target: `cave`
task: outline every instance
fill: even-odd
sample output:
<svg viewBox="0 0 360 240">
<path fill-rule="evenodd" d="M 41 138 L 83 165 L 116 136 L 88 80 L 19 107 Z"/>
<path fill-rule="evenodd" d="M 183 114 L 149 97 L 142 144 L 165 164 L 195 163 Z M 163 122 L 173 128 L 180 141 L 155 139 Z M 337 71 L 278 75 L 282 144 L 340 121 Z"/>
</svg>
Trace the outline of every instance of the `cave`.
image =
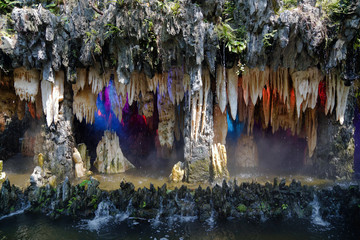
<svg viewBox="0 0 360 240">
<path fill-rule="evenodd" d="M 0 220 L 28 211 L 45 213 L 54 218 L 62 216 L 103 218 L 121 222 L 127 220 L 149 220 L 155 226 L 160 220 L 192 222 L 193 217 L 210 225 L 220 219 L 250 219 L 263 223 L 269 219 L 303 218 L 325 228 L 336 212 L 352 224 L 359 223 L 360 198 L 358 181 L 360 174 L 360 84 L 360 5 L 358 1 L 334 0 L 208 0 L 119 0 L 115 1 L 81 0 L 19 0 L 0 3 Z"/>
</svg>

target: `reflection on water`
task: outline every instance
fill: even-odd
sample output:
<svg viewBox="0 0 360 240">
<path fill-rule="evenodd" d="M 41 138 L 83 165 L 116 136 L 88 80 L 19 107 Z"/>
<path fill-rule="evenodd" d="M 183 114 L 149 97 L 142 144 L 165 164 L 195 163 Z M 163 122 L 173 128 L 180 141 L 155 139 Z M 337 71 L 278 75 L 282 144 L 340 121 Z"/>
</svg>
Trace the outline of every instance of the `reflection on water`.
<svg viewBox="0 0 360 240">
<path fill-rule="evenodd" d="M 312 225 L 298 220 L 290 220 L 282 223 L 267 221 L 260 224 L 231 220 L 218 222 L 211 226 L 208 223 L 176 221 L 161 222 L 155 225 L 151 223 L 153 220 L 146 221 L 139 219 L 128 218 L 122 221 L 117 221 L 115 217 L 109 221 L 106 218 L 107 224 L 101 224 L 99 229 L 94 230 L 89 227 L 87 228 L 75 221 L 67 218 L 62 218 L 58 220 L 52 220 L 43 216 L 26 214 L 22 214 L 0 221 L 0 239 L 23 239 L 30 240 L 34 239 L 38 240 L 49 239 L 122 239 L 245 239 L 286 240 L 290 239 L 294 240 L 313 239 L 356 239 L 357 230 L 351 231 L 343 226 L 325 227 Z"/>
</svg>

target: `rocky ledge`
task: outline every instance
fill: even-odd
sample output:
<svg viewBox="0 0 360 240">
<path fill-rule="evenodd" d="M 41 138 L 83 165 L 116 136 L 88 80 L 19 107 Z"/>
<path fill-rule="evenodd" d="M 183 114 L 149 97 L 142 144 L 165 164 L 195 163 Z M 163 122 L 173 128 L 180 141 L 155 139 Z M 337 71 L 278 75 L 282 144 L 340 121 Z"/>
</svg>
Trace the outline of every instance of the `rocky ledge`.
<svg viewBox="0 0 360 240">
<path fill-rule="evenodd" d="M 23 192 L 7 180 L 3 183 L 0 194 L 0 215 L 5 215 L 19 210 L 26 205 L 26 211 L 45 214 L 53 218 L 58 218 L 62 216 L 70 216 L 74 218 L 86 218 L 93 217 L 105 203 L 109 203 L 113 211 L 109 211 L 109 215 L 121 212 L 126 212 L 132 217 L 146 219 L 164 219 L 175 216 L 184 217 L 192 217 L 201 221 L 205 221 L 210 218 L 221 219 L 233 218 L 254 221 L 260 221 L 265 219 L 282 220 L 293 218 L 312 220 L 315 213 L 325 221 L 332 223 L 344 222 L 350 226 L 360 226 L 360 193 L 358 184 L 343 186 L 337 185 L 328 188 L 318 189 L 304 185 L 294 179 L 288 186 L 283 178 L 280 182 L 275 178 L 273 184 L 269 183 L 262 185 L 254 182 L 250 183 L 223 182 L 221 186 L 217 185 L 204 189 L 199 186 L 197 189 L 190 189 L 185 186 L 171 190 L 165 184 L 157 189 L 152 185 L 148 188 L 140 188 L 136 190 L 132 183 L 120 182 L 120 188 L 110 192 L 99 189 L 99 182 L 95 179 L 85 180 L 78 185 L 72 186 L 67 178 L 54 189 L 49 185 L 39 188 L 35 186 L 30 186 Z"/>
</svg>

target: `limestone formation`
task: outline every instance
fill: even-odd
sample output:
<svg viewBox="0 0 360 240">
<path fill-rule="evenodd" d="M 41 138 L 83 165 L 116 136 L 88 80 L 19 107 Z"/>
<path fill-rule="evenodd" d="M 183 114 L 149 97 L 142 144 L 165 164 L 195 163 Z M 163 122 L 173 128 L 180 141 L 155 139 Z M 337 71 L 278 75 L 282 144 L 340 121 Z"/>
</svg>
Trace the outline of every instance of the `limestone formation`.
<svg viewBox="0 0 360 240">
<path fill-rule="evenodd" d="M 124 157 L 120 147 L 119 140 L 118 136 L 114 133 L 109 131 L 105 131 L 102 139 L 97 146 L 96 150 L 97 156 L 96 160 L 94 163 L 94 165 L 100 173 L 104 173 L 108 174 L 115 173 L 121 173 L 126 171 L 132 168 L 135 168 L 133 164 L 131 163 Z"/>
<path fill-rule="evenodd" d="M 212 163 L 211 161 L 212 169 L 212 174 L 214 179 L 218 179 L 227 178 L 229 177 L 229 173 L 227 167 L 227 155 L 225 145 L 219 143 L 217 144 L 213 144 L 212 147 Z"/>
<path fill-rule="evenodd" d="M 170 176 L 169 175 L 170 180 L 177 183 L 178 182 L 182 182 L 184 178 L 185 171 L 184 168 L 183 163 L 179 161 L 180 162 L 176 163 L 172 169 Z"/>
<path fill-rule="evenodd" d="M 35 98 L 38 93 L 39 88 L 40 76 L 39 72 L 35 69 L 29 70 L 27 70 L 23 67 L 19 68 L 14 69 L 14 86 L 16 93 L 20 98 L 23 102 L 23 100 L 28 101 L 35 102 Z"/>
<path fill-rule="evenodd" d="M 84 164 L 81 156 L 77 148 L 73 148 L 73 159 L 75 166 L 75 177 L 78 178 L 84 177 L 86 173 L 86 169 L 84 168 Z"/>
<path fill-rule="evenodd" d="M 7 178 L 6 173 L 2 171 L 3 169 L 3 160 L 0 160 L 0 184 L 2 184 Z"/>
<path fill-rule="evenodd" d="M 87 170 L 85 171 L 89 171 L 91 167 L 91 165 L 89 153 L 87 149 L 87 147 L 84 143 L 80 143 L 77 148 L 81 156 L 81 157 L 83 163 L 83 167 Z"/>
<path fill-rule="evenodd" d="M 159 139 L 161 146 L 165 146 L 165 144 L 168 148 L 172 148 L 174 140 L 175 117 L 175 108 L 167 94 L 163 96 L 158 93 L 158 97 L 157 102 L 159 117 L 159 122 L 158 129 Z"/>
<path fill-rule="evenodd" d="M 41 82 L 42 102 L 43 110 L 46 116 L 47 125 L 50 126 L 54 121 L 55 125 L 59 120 L 59 102 L 62 102 L 64 98 L 64 72 L 60 71 L 55 73 L 55 77 L 54 82 L 51 82 L 47 80 L 43 79 Z"/>
</svg>

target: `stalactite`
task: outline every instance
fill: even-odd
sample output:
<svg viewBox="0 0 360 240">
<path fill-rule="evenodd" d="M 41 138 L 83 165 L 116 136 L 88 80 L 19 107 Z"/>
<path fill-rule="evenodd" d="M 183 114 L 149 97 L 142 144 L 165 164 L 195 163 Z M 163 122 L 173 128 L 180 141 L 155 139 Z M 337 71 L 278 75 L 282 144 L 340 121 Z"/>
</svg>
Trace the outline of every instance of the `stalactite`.
<svg viewBox="0 0 360 240">
<path fill-rule="evenodd" d="M 159 120 L 158 131 L 160 144 L 161 146 L 165 146 L 165 144 L 168 148 L 172 148 L 174 140 L 175 115 L 175 106 L 174 106 L 169 98 L 168 93 L 163 96 L 158 92 L 157 100 L 157 104 L 159 116 Z"/>
<path fill-rule="evenodd" d="M 238 100 L 238 76 L 236 72 L 237 71 L 237 67 L 236 66 L 230 69 L 227 69 L 226 73 L 227 77 L 227 90 L 229 102 L 230 110 L 233 121 L 234 120 L 236 119 L 237 111 L 237 107 L 238 103 L 237 98 Z"/>
<path fill-rule="evenodd" d="M 245 68 L 242 78 L 241 84 L 242 88 L 242 94 L 245 105 L 248 106 L 249 100 L 249 84 L 251 80 L 250 78 L 249 69 L 247 68 Z"/>
<path fill-rule="evenodd" d="M 97 97 L 97 95 L 93 93 L 91 87 L 87 84 L 86 84 L 83 90 L 79 91 L 77 95 L 74 96 L 73 101 L 73 112 L 77 119 L 81 122 L 85 118 L 86 123 L 94 123 L 94 115 L 97 109 L 96 103 Z"/>
<path fill-rule="evenodd" d="M 94 67 L 90 67 L 89 69 L 88 76 L 88 82 L 91 87 L 92 87 L 92 91 L 95 95 L 96 94 L 100 93 L 103 89 L 103 88 L 107 86 L 110 80 L 110 78 L 106 78 L 106 79 L 101 75 L 100 74 L 101 70 L 100 63 L 96 63 Z"/>
<path fill-rule="evenodd" d="M 336 86 L 336 79 L 337 81 L 336 75 L 330 73 L 326 75 L 326 97 L 325 110 L 325 114 L 332 113 L 333 110 L 335 106 Z"/>
<path fill-rule="evenodd" d="M 338 75 L 337 77 L 336 96 L 337 103 L 336 108 L 336 119 L 340 122 L 341 126 L 344 122 L 344 118 L 346 107 L 347 100 L 349 92 L 350 87 L 345 86 L 344 82 Z"/>
<path fill-rule="evenodd" d="M 194 130 L 195 142 L 197 142 L 200 128 L 202 111 L 204 98 L 204 83 L 202 87 L 201 86 L 198 92 L 198 97 L 197 100 L 199 101 L 192 104 L 196 104 L 196 111 L 195 126 Z"/>
<path fill-rule="evenodd" d="M 264 122 L 263 127 L 266 128 L 268 127 L 270 118 L 270 107 L 271 93 L 269 85 L 267 88 L 263 88 L 263 93 L 262 106 L 264 117 Z"/>
<path fill-rule="evenodd" d="M 216 91 L 217 101 L 222 112 L 224 112 L 227 104 L 226 84 L 226 74 L 224 74 L 225 69 L 224 68 L 223 66 L 219 65 L 217 66 L 216 85 Z"/>
<path fill-rule="evenodd" d="M 139 102 L 140 107 L 139 108 L 139 113 L 140 115 L 144 115 L 147 119 L 148 118 L 153 116 L 154 108 L 154 96 L 152 92 L 147 92 L 143 94 Z"/>
<path fill-rule="evenodd" d="M 306 71 L 302 71 L 292 72 L 291 75 L 292 80 L 295 91 L 297 115 L 300 116 L 300 109 L 301 107 L 303 112 L 309 107 L 313 109 L 316 105 L 318 94 L 318 88 L 319 84 L 323 77 L 320 71 L 316 68 L 310 68 Z"/>
<path fill-rule="evenodd" d="M 163 95 L 167 93 L 168 91 L 167 83 L 168 81 L 168 73 L 165 72 L 159 75 L 159 77 L 158 82 L 159 80 L 158 85 L 158 90 L 161 96 L 162 95 Z"/>
<path fill-rule="evenodd" d="M 42 117 L 43 113 L 42 98 L 41 89 L 40 87 L 37 96 L 36 94 L 35 105 L 35 110 L 36 110 L 35 114 L 38 119 L 40 119 Z"/>
<path fill-rule="evenodd" d="M 167 82 L 167 86 L 170 99 L 171 100 L 173 104 L 178 104 L 182 101 L 184 97 L 185 89 L 183 85 L 184 81 L 183 79 L 184 77 L 183 69 L 179 67 L 175 67 L 171 68 L 168 74 Z"/>
<path fill-rule="evenodd" d="M 213 111 L 214 119 L 214 130 L 213 128 L 214 134 L 213 142 L 214 144 L 219 143 L 225 145 L 226 143 L 226 139 L 228 128 L 227 118 L 226 113 L 222 113 L 218 104 L 217 103 L 214 107 L 214 113 Z"/>
<path fill-rule="evenodd" d="M 254 121 L 254 115 L 255 107 L 252 103 L 251 101 L 248 106 L 248 110 L 247 117 L 248 115 L 247 124 L 247 134 L 250 135 L 253 133 Z"/>
<path fill-rule="evenodd" d="M 64 73 L 61 71 L 55 73 L 55 76 L 54 83 L 50 82 L 46 80 L 42 80 L 41 83 L 42 103 L 44 112 L 46 116 L 47 124 L 49 126 L 50 126 L 52 122 L 57 123 L 58 119 L 59 109 L 59 102 L 63 101 L 64 95 Z"/>
<path fill-rule="evenodd" d="M 312 156 L 316 147 L 317 139 L 317 124 L 316 109 L 310 109 L 310 108 L 306 111 L 305 116 L 305 124 L 307 141 L 309 154 L 309 157 L 313 157 Z"/>
<path fill-rule="evenodd" d="M 243 94 L 244 96 L 243 84 L 243 80 L 240 76 L 238 79 L 238 112 L 239 120 L 240 122 L 244 122 L 247 118 L 247 106 L 244 99 Z"/>
<path fill-rule="evenodd" d="M 202 133 L 204 132 L 205 124 L 206 113 L 208 96 L 210 90 L 211 84 L 210 75 L 210 71 L 206 68 L 202 70 L 202 77 L 204 92 L 204 102 L 203 100 L 204 105 L 202 109 L 202 119 L 201 128 L 200 132 Z"/>
<path fill-rule="evenodd" d="M 77 79 L 75 84 L 72 84 L 72 88 L 75 96 L 76 94 L 77 96 L 77 92 L 84 89 L 85 85 L 88 81 L 88 73 L 86 68 L 77 68 Z"/>
<path fill-rule="evenodd" d="M 28 101 L 35 102 L 35 98 L 38 92 L 40 79 L 40 75 L 38 70 L 34 69 L 30 70 L 26 70 L 26 68 L 22 67 L 14 69 L 14 86 L 16 94 L 19 96 L 22 101 Z"/>
</svg>

